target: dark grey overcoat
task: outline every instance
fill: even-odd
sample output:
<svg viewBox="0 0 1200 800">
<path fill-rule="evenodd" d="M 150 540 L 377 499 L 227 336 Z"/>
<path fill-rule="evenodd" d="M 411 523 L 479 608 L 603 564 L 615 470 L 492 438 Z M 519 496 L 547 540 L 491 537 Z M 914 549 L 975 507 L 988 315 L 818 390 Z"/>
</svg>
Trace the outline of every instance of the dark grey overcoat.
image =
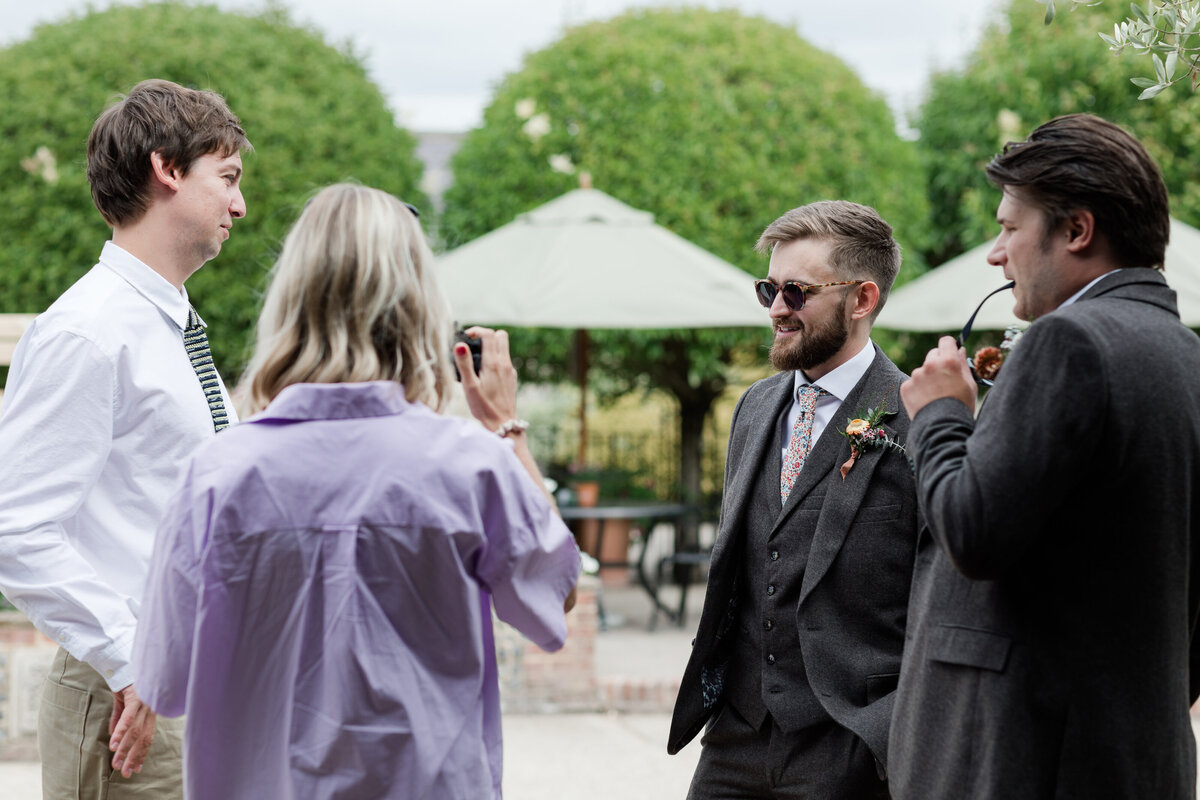
<svg viewBox="0 0 1200 800">
<path fill-rule="evenodd" d="M 1174 293 L 1156 271 L 1138 268 L 1107 275 L 1075 303 L 1035 321 L 1013 348 L 976 421 L 959 401 L 941 399 L 920 410 L 913 424 L 909 451 L 916 459 L 919 497 L 931 537 L 923 535 L 914 582 L 911 626 L 889 745 L 890 788 L 896 800 L 1038 800 L 1042 798 L 1179 800 L 1196 796 L 1195 747 L 1188 710 L 1197 693 L 1193 637 L 1200 596 L 1200 340 L 1179 322 Z"/>
</svg>

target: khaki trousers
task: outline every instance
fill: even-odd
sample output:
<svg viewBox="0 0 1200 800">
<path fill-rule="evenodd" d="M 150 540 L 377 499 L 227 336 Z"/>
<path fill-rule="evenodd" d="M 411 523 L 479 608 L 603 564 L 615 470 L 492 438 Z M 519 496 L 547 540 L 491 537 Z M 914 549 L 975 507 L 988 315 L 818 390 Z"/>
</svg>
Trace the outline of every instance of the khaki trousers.
<svg viewBox="0 0 1200 800">
<path fill-rule="evenodd" d="M 110 738 L 108 726 L 113 707 L 113 694 L 99 674 L 87 664 L 79 661 L 60 647 L 44 685 L 39 717 L 38 742 L 42 765 L 43 800 L 120 800 L 133 797 L 160 800 L 182 800 L 182 754 L 183 720 L 157 717 L 155 735 L 142 771 L 127 779 L 112 769 L 112 753 L 107 746 Z"/>
</svg>

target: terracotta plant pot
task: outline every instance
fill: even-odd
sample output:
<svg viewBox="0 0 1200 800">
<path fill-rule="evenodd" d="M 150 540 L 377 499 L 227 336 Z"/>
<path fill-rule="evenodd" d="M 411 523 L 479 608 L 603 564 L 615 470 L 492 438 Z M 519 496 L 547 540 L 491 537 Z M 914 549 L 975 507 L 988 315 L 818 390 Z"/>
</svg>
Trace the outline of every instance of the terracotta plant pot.
<svg viewBox="0 0 1200 800">
<path fill-rule="evenodd" d="M 632 529 L 632 521 L 627 519 L 614 519 L 604 520 L 603 537 L 597 548 L 597 542 L 601 520 L 587 519 L 579 521 L 577 540 L 582 550 L 603 563 L 625 562 L 628 558 Z M 601 583 L 610 586 L 620 586 L 629 584 L 629 569 L 626 565 L 600 568 Z"/>
<path fill-rule="evenodd" d="M 584 507 L 593 507 L 598 503 L 600 486 L 598 482 L 592 481 L 584 481 L 573 484 L 573 488 L 575 492 L 578 505 Z"/>
</svg>

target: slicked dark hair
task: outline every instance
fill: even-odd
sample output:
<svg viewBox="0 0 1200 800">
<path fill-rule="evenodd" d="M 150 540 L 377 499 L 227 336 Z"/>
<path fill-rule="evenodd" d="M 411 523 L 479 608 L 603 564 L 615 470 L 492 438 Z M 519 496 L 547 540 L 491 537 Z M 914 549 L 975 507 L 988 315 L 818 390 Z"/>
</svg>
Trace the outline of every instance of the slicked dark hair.
<svg viewBox="0 0 1200 800">
<path fill-rule="evenodd" d="M 225 157 L 252 149 L 238 118 L 231 112 L 221 96 L 213 92 L 190 89 L 165 80 L 151 79 L 139 83 L 122 99 L 101 114 L 92 128 L 87 145 L 87 173 L 94 204 L 108 224 L 114 226 L 135 223 L 145 212 L 150 201 L 151 153 L 159 151 L 166 163 L 186 174 L 197 159 L 212 153 Z"/>
<path fill-rule="evenodd" d="M 1167 191 L 1158 166 L 1137 139 L 1113 123 L 1090 114 L 1071 114 L 1053 119 L 1034 130 L 1024 142 L 1009 142 L 985 169 L 990 180 L 1001 188 L 1016 188 L 1023 199 L 1043 211 L 1047 236 L 1058 229 L 1073 210 L 1085 209 L 1093 213 L 1097 231 L 1102 234 L 1122 266 L 1162 269 L 1169 236 L 1169 203 Z"/>
<path fill-rule="evenodd" d="M 771 223 L 762 233 L 755 247 L 759 253 L 770 254 L 777 245 L 801 239 L 815 239 L 831 241 L 830 266 L 840 277 L 849 280 L 864 279 L 873 281 L 879 288 L 879 299 L 871 318 L 877 317 L 884 305 L 901 265 L 901 250 L 894 238 L 892 228 L 873 208 L 848 201 L 817 201 L 791 210 Z"/>
</svg>

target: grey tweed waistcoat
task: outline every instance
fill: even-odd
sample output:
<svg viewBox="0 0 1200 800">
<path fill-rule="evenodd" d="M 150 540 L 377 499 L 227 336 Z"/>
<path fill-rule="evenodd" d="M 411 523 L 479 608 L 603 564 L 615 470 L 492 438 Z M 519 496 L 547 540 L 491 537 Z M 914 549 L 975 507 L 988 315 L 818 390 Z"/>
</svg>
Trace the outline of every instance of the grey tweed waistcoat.
<svg viewBox="0 0 1200 800">
<path fill-rule="evenodd" d="M 739 598 L 739 634 L 732 660 L 727 697 L 739 714 L 756 727 L 761 727 L 768 712 L 783 731 L 792 732 L 829 719 L 809 684 L 802 655 L 796 621 L 796 611 L 817 517 L 816 511 L 796 510 L 787 524 L 774 535 L 770 535 L 782 510 L 779 486 L 785 417 L 779 418 L 772 443 L 754 483 L 746 515 Z M 820 467 L 806 464 L 805 469 Z"/>
</svg>

